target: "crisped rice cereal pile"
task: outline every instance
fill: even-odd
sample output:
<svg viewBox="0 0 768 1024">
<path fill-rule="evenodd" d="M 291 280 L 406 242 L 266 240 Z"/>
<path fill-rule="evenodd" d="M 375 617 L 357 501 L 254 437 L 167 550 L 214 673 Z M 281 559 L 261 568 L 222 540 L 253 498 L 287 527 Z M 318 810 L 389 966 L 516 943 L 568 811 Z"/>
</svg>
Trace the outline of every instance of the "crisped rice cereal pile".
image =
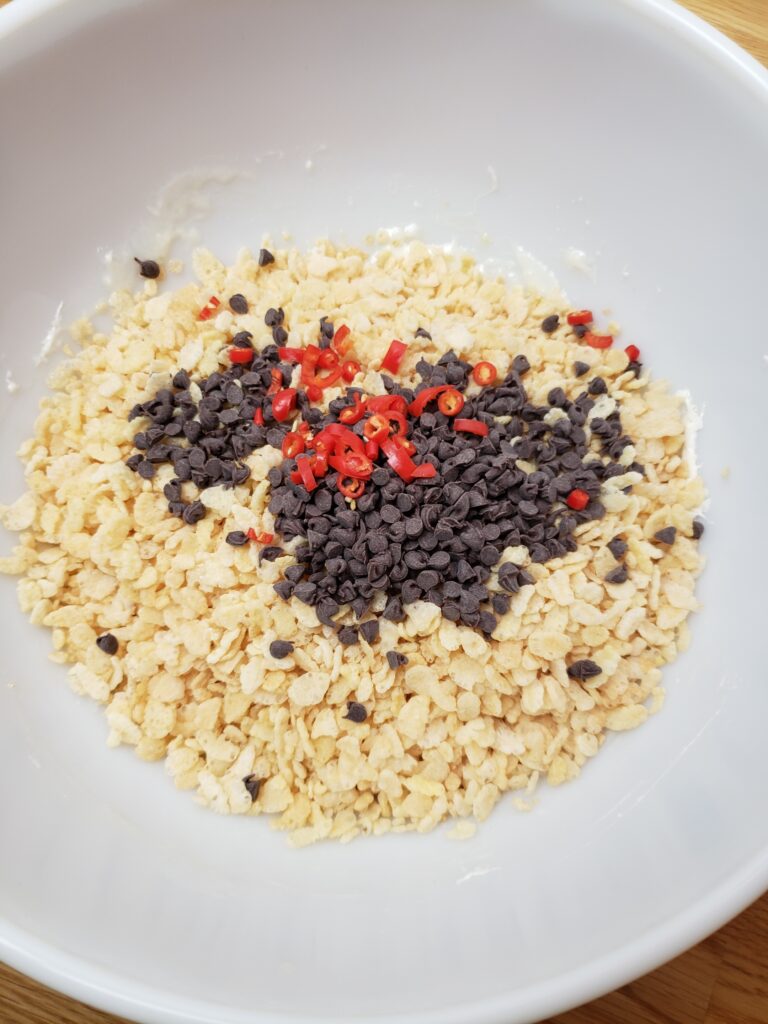
<svg viewBox="0 0 768 1024">
<path fill-rule="evenodd" d="M 119 292 L 110 299 L 115 325 L 107 336 L 83 320 L 73 330 L 81 352 L 55 372 L 32 438 L 22 448 L 29 490 L 13 506 L 0 508 L 0 521 L 22 536 L 11 557 L 0 559 L 0 570 L 19 575 L 19 601 L 33 623 L 51 627 L 55 662 L 68 663 L 72 688 L 105 704 L 110 745 L 132 744 L 144 760 L 165 760 L 172 779 L 219 813 L 266 814 L 297 843 L 406 829 L 429 830 L 447 816 L 485 818 L 505 790 L 532 791 L 541 774 L 553 785 L 572 779 L 599 749 L 607 732 L 635 728 L 662 704 L 661 667 L 688 645 L 687 615 L 697 607 L 693 584 L 702 564 L 692 525 L 705 491 L 685 462 L 683 408 L 662 383 L 629 372 L 623 350 L 587 348 L 564 323 L 567 308 L 482 276 L 469 257 L 444 254 L 417 243 L 369 254 L 324 243 L 311 252 L 281 251 L 267 273 L 247 251 L 229 269 L 204 250 L 195 255 L 198 282 L 177 289 L 149 280 L 138 294 Z M 194 528 L 169 515 L 162 488 L 174 474 L 167 464 L 149 481 L 125 468 L 135 428 L 127 413 L 183 368 L 200 377 L 222 366 L 234 330 L 251 330 L 257 350 L 272 341 L 262 316 L 268 307 L 284 307 L 292 346 L 315 341 L 320 316 L 350 325 L 362 365 L 377 368 L 393 336 L 410 342 L 398 380 L 416 384 L 415 364 L 452 350 L 469 362 L 489 360 L 505 373 L 514 355 L 524 352 L 532 365 L 524 383 L 531 401 L 541 402 L 558 385 L 571 397 L 585 386 L 573 374 L 574 359 L 585 361 L 610 385 L 589 416 L 609 414 L 618 399 L 624 431 L 636 442 L 621 454 L 622 466 L 638 461 L 646 470 L 603 483 L 604 518 L 577 527 L 578 550 L 544 564 L 531 564 L 525 549 L 503 552 L 536 580 L 516 594 L 491 638 L 442 618 L 439 607 L 421 600 L 406 606 L 402 624 L 380 619 L 381 640 L 347 647 L 298 600 L 283 601 L 272 589 L 291 557 L 259 565 L 255 549 L 225 544 L 229 530 L 273 530 L 266 474 L 282 457 L 268 446 L 247 457 L 252 477 L 232 491 L 213 486 L 199 496 L 210 511 Z M 245 294 L 252 312 L 235 318 L 225 307 L 206 323 L 197 317 L 211 295 Z M 626 583 L 604 582 L 617 563 L 606 545 L 619 534 L 628 543 Z M 591 658 L 603 671 L 584 682 L 568 677 L 567 665 Z M 268 651 L 274 639 L 292 641 L 294 653 L 277 661 Z M 379 373 L 369 370 L 360 383 L 370 393 L 383 393 Z M 345 717 L 350 699 L 367 706 L 363 723 Z M 120 645 L 112 657 L 94 642 L 109 631 Z M 678 530 L 673 545 L 655 543 L 654 534 L 672 525 Z M 544 334 L 541 319 L 559 312 L 563 329 Z M 409 658 L 393 671 L 383 653 L 395 649 Z M 420 327 L 433 337 L 413 337 Z"/>
</svg>

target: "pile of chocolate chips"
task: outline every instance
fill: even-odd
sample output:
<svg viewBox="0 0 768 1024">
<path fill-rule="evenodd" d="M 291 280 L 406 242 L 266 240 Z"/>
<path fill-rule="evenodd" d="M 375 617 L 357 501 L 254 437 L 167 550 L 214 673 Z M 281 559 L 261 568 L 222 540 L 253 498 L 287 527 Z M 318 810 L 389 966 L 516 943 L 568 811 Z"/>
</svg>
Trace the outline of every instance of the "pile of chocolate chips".
<svg viewBox="0 0 768 1024">
<path fill-rule="evenodd" d="M 404 605 L 423 599 L 438 605 L 444 617 L 490 634 L 509 606 L 510 596 L 533 580 L 521 567 L 507 562 L 497 568 L 501 593 L 491 593 L 487 585 L 505 547 L 525 545 L 534 562 L 545 562 L 576 549 L 573 531 L 579 524 L 604 515 L 598 499 L 602 481 L 627 470 L 616 462 L 630 439 L 622 434 L 619 412 L 586 423 L 595 398 L 606 391 L 605 381 L 596 376 L 573 402 L 567 399 L 562 388 L 554 388 L 542 407 L 529 402 L 522 380 L 530 368 L 526 357 L 518 355 L 504 381 L 468 398 L 460 416 L 486 422 L 490 433 L 483 437 L 462 433 L 431 403 L 420 416 L 407 418 L 416 462 L 431 461 L 439 471 L 435 478 L 405 482 L 387 465 L 377 465 L 363 495 L 353 505 L 338 491 L 335 472 L 321 478 L 312 493 L 289 479 L 296 462 L 287 460 L 270 471 L 270 506 L 283 539 L 303 538 L 275 591 L 286 600 L 293 596 L 315 608 L 320 623 L 334 624 L 342 605 L 350 605 L 359 621 L 367 615 L 377 591 L 386 595 L 383 617 L 397 622 L 404 617 Z M 194 400 L 186 371 L 177 372 L 172 384 L 132 410 L 129 418 L 146 417 L 150 424 L 134 436 L 136 451 L 126 463 L 144 478 L 152 479 L 159 464 L 171 462 L 176 476 L 164 487 L 170 513 L 193 525 L 206 511 L 200 500 L 182 501 L 182 484 L 189 480 L 200 490 L 213 485 L 236 486 L 250 475 L 242 459 L 265 444 L 280 449 L 286 433 L 296 425 L 275 422 L 268 391 L 277 367 L 284 387 L 290 383 L 292 366 L 280 363 L 276 345 L 268 345 L 246 367 L 236 365 L 197 381 L 203 398 Z M 385 389 L 410 401 L 425 388 L 445 384 L 464 392 L 471 366 L 450 352 L 433 365 L 422 360 L 417 368 L 423 382 L 411 390 L 384 376 Z M 316 431 L 337 420 L 341 410 L 354 403 L 355 388 L 348 388 L 345 397 L 332 401 L 326 416 L 299 390 L 298 413 Z M 574 488 L 587 492 L 591 501 L 581 512 L 569 509 L 563 501 Z M 344 644 L 357 642 L 358 626 L 342 626 Z M 252 347 L 251 337 L 243 331 L 232 340 L 235 346 Z M 565 415 L 550 425 L 544 419 L 554 406 Z M 521 459 L 536 465 L 530 474 L 515 465 Z M 592 435 L 599 439 L 600 454 L 589 453 Z M 252 422 L 257 409 L 262 411 L 264 426 Z M 282 549 L 269 547 L 264 553 L 277 558 Z M 321 321 L 321 338 L 333 327 Z M 362 419 L 350 429 L 362 436 Z"/>
</svg>

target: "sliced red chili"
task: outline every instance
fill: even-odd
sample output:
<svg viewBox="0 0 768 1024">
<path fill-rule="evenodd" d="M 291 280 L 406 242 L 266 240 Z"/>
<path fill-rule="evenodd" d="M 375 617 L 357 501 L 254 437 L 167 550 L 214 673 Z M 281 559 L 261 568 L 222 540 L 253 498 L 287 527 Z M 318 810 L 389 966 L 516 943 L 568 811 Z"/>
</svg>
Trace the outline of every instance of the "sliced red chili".
<svg viewBox="0 0 768 1024">
<path fill-rule="evenodd" d="M 465 402 L 464 397 L 459 391 L 454 388 L 449 388 L 440 395 L 438 399 L 438 408 L 440 412 L 449 417 L 455 416 L 463 409 Z"/>
<path fill-rule="evenodd" d="M 353 499 L 359 498 L 365 490 L 366 483 L 363 479 L 349 477 L 339 473 L 337 480 L 337 485 L 340 492 L 346 497 Z"/>
<path fill-rule="evenodd" d="M 379 443 L 387 438 L 390 433 L 390 421 L 384 413 L 375 413 L 366 420 L 363 429 L 364 436 L 367 440 Z"/>
<path fill-rule="evenodd" d="M 586 310 L 573 311 L 567 314 L 567 323 L 572 326 L 585 325 L 589 324 L 593 322 L 593 315 L 591 311 L 584 309 Z"/>
<path fill-rule="evenodd" d="M 408 410 L 412 416 L 417 417 L 421 415 L 428 404 L 432 401 L 437 399 L 441 393 L 448 389 L 448 385 L 432 387 L 426 388 L 417 394 L 414 399 L 408 407 Z"/>
<path fill-rule="evenodd" d="M 341 355 L 345 354 L 351 342 L 347 340 L 350 334 L 350 328 L 346 325 L 341 325 L 336 331 L 333 338 L 332 344 L 336 351 Z"/>
<path fill-rule="evenodd" d="M 571 508 L 575 510 L 582 510 L 589 504 L 589 495 L 584 491 L 580 489 L 573 489 L 568 495 L 565 500 L 566 504 Z"/>
<path fill-rule="evenodd" d="M 613 342 L 613 337 L 610 335 L 597 335 L 591 332 L 587 332 L 584 338 L 587 345 L 596 349 L 605 349 L 610 348 Z"/>
<path fill-rule="evenodd" d="M 389 410 L 383 414 L 388 421 L 390 426 L 390 430 L 393 436 L 404 436 L 407 432 L 407 420 L 404 412 L 393 410 Z"/>
<path fill-rule="evenodd" d="M 247 532 L 247 536 L 252 541 L 263 544 L 271 544 L 274 539 L 274 533 L 263 532 L 257 533 L 254 528 L 249 528 Z"/>
<path fill-rule="evenodd" d="M 376 441 L 370 440 L 365 443 L 365 452 L 368 458 L 372 461 L 376 461 L 380 454 L 380 449 L 379 445 Z"/>
<path fill-rule="evenodd" d="M 392 439 L 405 451 L 410 455 L 414 455 L 416 452 L 416 446 L 410 440 L 405 437 L 397 435 Z"/>
<path fill-rule="evenodd" d="M 260 426 L 264 426 L 264 417 L 262 409 L 258 408 L 254 413 L 253 417 L 253 421 L 255 425 Z"/>
<path fill-rule="evenodd" d="M 365 401 L 361 399 L 359 395 L 355 392 L 354 399 L 354 404 L 341 410 L 338 416 L 339 422 L 348 425 L 352 425 L 358 422 L 365 414 L 367 407 Z"/>
<path fill-rule="evenodd" d="M 324 476 L 328 470 L 328 461 L 326 455 L 319 453 L 310 457 L 310 465 L 315 476 L 317 478 Z"/>
<path fill-rule="evenodd" d="M 413 473 L 416 467 L 410 456 L 401 445 L 394 438 L 390 438 L 382 443 L 381 447 L 391 468 L 404 480 L 408 483 L 413 477 Z"/>
<path fill-rule="evenodd" d="M 331 467 L 344 475 L 361 479 L 369 479 L 374 468 L 371 460 L 363 453 L 355 451 L 349 451 L 345 453 L 329 456 L 328 461 Z"/>
<path fill-rule="evenodd" d="M 275 420 L 282 422 L 287 419 L 292 412 L 296 409 L 297 399 L 297 391 L 293 388 L 287 388 L 276 393 L 273 398 L 272 405 L 272 414 Z"/>
<path fill-rule="evenodd" d="M 323 450 L 327 453 L 344 454 L 347 450 L 356 451 L 360 453 L 364 453 L 364 442 L 362 438 L 340 423 L 331 423 L 316 436 L 315 445 L 318 451 Z"/>
<path fill-rule="evenodd" d="M 491 386 L 496 380 L 499 372 L 493 363 L 486 361 L 481 361 L 476 364 L 472 371 L 472 376 L 475 383 L 482 387 Z"/>
<path fill-rule="evenodd" d="M 431 462 L 425 462 L 416 466 L 411 477 L 414 479 L 426 479 L 435 477 L 437 474 L 437 469 Z"/>
<path fill-rule="evenodd" d="M 395 339 L 391 342 L 382 362 L 381 369 L 391 373 L 397 373 L 408 346 L 399 340 Z"/>
<path fill-rule="evenodd" d="M 630 345 L 625 348 L 625 352 L 630 362 L 635 362 L 639 361 L 640 357 L 640 351 L 638 347 L 634 345 Z"/>
<path fill-rule="evenodd" d="M 361 364 L 355 360 L 348 360 L 342 364 L 342 377 L 346 382 L 351 383 L 354 379 L 361 371 Z"/>
<path fill-rule="evenodd" d="M 301 434 L 296 432 L 290 432 L 285 435 L 281 448 L 283 457 L 287 459 L 292 459 L 305 451 L 305 441 Z"/>
<path fill-rule="evenodd" d="M 252 349 L 247 349 L 234 347 L 229 350 L 229 355 L 230 361 L 234 364 L 244 364 L 252 361 L 255 355 L 255 351 Z"/>
<path fill-rule="evenodd" d="M 211 296 L 209 299 L 207 304 L 203 307 L 198 315 L 198 319 L 203 321 L 208 320 L 213 313 L 216 307 L 220 306 L 220 302 L 216 296 Z"/>
<path fill-rule="evenodd" d="M 317 366 L 323 369 L 331 369 L 339 365 L 339 356 L 337 352 L 329 348 L 328 349 L 322 350 L 317 360 Z"/>
<path fill-rule="evenodd" d="M 312 492 L 317 486 L 317 482 L 311 465 L 311 461 L 309 457 L 304 455 L 297 458 L 297 470 L 302 483 L 306 490 Z"/>
<path fill-rule="evenodd" d="M 489 433 L 489 428 L 487 424 L 479 420 L 473 419 L 454 419 L 454 429 L 458 431 L 469 433 L 479 436 L 487 436 Z"/>
<path fill-rule="evenodd" d="M 367 406 L 370 411 L 375 412 L 386 412 L 393 411 L 405 414 L 408 409 L 407 401 L 400 395 L 380 395 L 371 397 L 367 399 Z"/>
<path fill-rule="evenodd" d="M 306 393 L 309 400 L 313 402 L 321 401 L 322 395 L 322 389 L 316 385 L 312 384 L 306 387 Z"/>
<path fill-rule="evenodd" d="M 310 429 L 310 425 L 307 421 L 303 421 L 299 424 L 298 429 L 299 433 L 305 435 L 309 433 Z"/>
<path fill-rule="evenodd" d="M 274 395 L 282 388 L 283 382 L 282 372 L 277 367 L 271 369 L 271 383 L 267 391 L 267 395 Z"/>
<path fill-rule="evenodd" d="M 303 349 L 288 347 L 278 347 L 278 355 L 281 361 L 300 363 L 303 361 L 305 353 Z"/>
</svg>

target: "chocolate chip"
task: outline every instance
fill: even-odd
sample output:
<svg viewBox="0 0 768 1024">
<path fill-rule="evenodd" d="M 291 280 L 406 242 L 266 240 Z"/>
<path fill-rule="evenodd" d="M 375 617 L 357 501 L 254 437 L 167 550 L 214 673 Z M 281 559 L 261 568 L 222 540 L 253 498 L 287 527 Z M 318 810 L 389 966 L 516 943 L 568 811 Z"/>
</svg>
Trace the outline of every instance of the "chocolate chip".
<svg viewBox="0 0 768 1024">
<path fill-rule="evenodd" d="M 698 540 L 703 534 L 705 530 L 705 526 L 702 520 L 698 519 L 694 519 L 692 526 L 692 536 L 694 540 Z"/>
<path fill-rule="evenodd" d="M 275 262 L 275 257 L 270 251 L 262 247 L 259 252 L 258 261 L 258 266 L 263 267 L 269 265 Z"/>
<path fill-rule="evenodd" d="M 364 722 L 368 716 L 368 712 L 364 705 L 356 701 L 347 701 L 347 712 L 343 717 L 350 721 L 358 724 Z"/>
<path fill-rule="evenodd" d="M 414 337 L 418 338 L 421 337 L 431 341 L 432 339 L 431 334 L 424 329 L 420 327 L 416 330 Z"/>
<path fill-rule="evenodd" d="M 245 296 L 240 293 L 236 293 L 229 298 L 229 305 L 232 311 L 237 314 L 247 314 L 249 310 L 249 306 Z"/>
<path fill-rule="evenodd" d="M 607 392 L 607 386 L 605 380 L 600 377 L 596 377 L 588 384 L 588 393 L 591 395 L 599 395 Z"/>
<path fill-rule="evenodd" d="M 157 279 L 159 276 L 161 271 L 158 263 L 153 260 L 144 260 L 134 257 L 134 261 L 139 265 L 139 271 L 141 276 L 148 279 Z"/>
<path fill-rule="evenodd" d="M 272 330 L 272 335 L 274 343 L 279 346 L 283 346 L 288 339 L 288 332 L 280 325 L 276 325 Z"/>
<path fill-rule="evenodd" d="M 117 639 L 112 633 L 106 633 L 97 638 L 96 643 L 100 650 L 109 656 L 116 654 L 119 646 Z"/>
<path fill-rule="evenodd" d="M 248 535 L 242 531 L 231 531 L 226 536 L 225 540 L 227 544 L 234 546 L 242 546 L 248 543 Z"/>
<path fill-rule="evenodd" d="M 185 507 L 182 519 L 189 525 L 193 525 L 206 516 L 206 507 L 199 501 L 193 501 Z"/>
<path fill-rule="evenodd" d="M 269 650 L 271 656 L 276 659 L 283 659 L 292 653 L 294 649 L 294 644 L 289 641 L 283 640 L 275 640 L 270 643 Z"/>
<path fill-rule="evenodd" d="M 622 558 L 628 549 L 628 545 L 624 540 L 617 536 L 610 541 L 607 546 L 612 555 L 618 560 Z"/>
<path fill-rule="evenodd" d="M 557 314 L 553 314 L 548 316 L 542 321 L 541 330 L 546 333 L 552 333 L 559 327 L 559 317 Z"/>
<path fill-rule="evenodd" d="M 265 325 L 268 327 L 273 328 L 283 323 L 284 319 L 284 312 L 282 308 L 277 309 L 270 307 L 267 311 L 264 318 Z"/>
<path fill-rule="evenodd" d="M 618 585 L 627 581 L 628 577 L 628 571 L 625 565 L 621 564 L 609 572 L 605 577 L 605 581 L 609 583 Z"/>
<path fill-rule="evenodd" d="M 577 378 L 582 376 L 588 372 L 590 368 L 589 364 L 581 361 L 576 361 L 573 365 L 574 374 Z"/>
<path fill-rule="evenodd" d="M 530 370 L 530 363 L 526 356 L 520 353 L 519 355 L 515 356 L 512 362 L 512 371 L 516 374 L 522 376 Z"/>
<path fill-rule="evenodd" d="M 359 628 L 360 634 L 367 643 L 372 644 L 378 639 L 380 630 L 380 624 L 378 619 L 369 619 L 362 623 L 361 623 Z"/>
<path fill-rule="evenodd" d="M 262 780 L 252 773 L 243 778 L 244 785 L 251 798 L 252 802 L 255 802 L 258 797 L 262 781 Z"/>
<path fill-rule="evenodd" d="M 338 633 L 339 641 L 345 646 L 349 646 L 357 644 L 359 639 L 358 634 L 358 628 L 352 625 L 348 625 L 341 628 Z"/>
<path fill-rule="evenodd" d="M 653 539 L 658 542 L 667 545 L 671 545 L 675 542 L 677 529 L 673 526 L 669 526 L 658 531 L 654 534 Z"/>
<path fill-rule="evenodd" d="M 236 348 L 251 349 L 254 347 L 252 341 L 253 335 L 248 331 L 240 331 L 235 334 L 232 339 L 232 343 Z"/>
<path fill-rule="evenodd" d="M 601 667 L 591 660 L 587 659 L 583 659 L 572 663 L 567 669 L 568 676 L 579 681 L 585 681 L 595 677 L 602 673 Z"/>
<path fill-rule="evenodd" d="M 394 650 L 386 651 L 386 657 L 389 667 L 394 670 L 408 663 L 408 657 Z"/>
</svg>

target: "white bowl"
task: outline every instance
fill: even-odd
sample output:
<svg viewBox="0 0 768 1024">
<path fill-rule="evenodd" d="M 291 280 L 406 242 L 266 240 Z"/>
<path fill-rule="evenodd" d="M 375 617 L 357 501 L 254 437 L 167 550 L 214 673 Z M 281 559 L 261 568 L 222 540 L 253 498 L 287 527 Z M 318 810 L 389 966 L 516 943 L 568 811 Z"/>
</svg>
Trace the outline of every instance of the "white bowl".
<svg viewBox="0 0 768 1024">
<path fill-rule="evenodd" d="M 356 240 L 382 225 L 417 222 L 422 237 L 504 259 L 520 244 L 553 268 L 577 306 L 610 307 L 654 368 L 706 408 L 700 455 L 712 498 L 704 547 L 709 557 L 691 651 L 667 669 L 668 706 L 641 729 L 612 739 L 576 783 L 543 794 L 534 813 L 521 815 L 506 799 L 469 843 L 450 842 L 442 831 L 293 850 L 261 820 L 216 817 L 174 790 L 161 768 L 106 749 L 102 711 L 70 693 L 62 670 L 46 662 L 49 638 L 19 613 L 11 580 L 0 580 L 4 640 L 0 654 L 1 951 L 10 964 L 78 998 L 142 1022 L 229 1024 L 273 1021 L 528 1022 L 599 995 L 681 951 L 741 909 L 768 885 L 766 608 L 765 324 L 768 152 L 768 74 L 720 35 L 666 0 L 370 1 L 339 0 L 110 2 L 16 0 L 0 12 L 0 217 L 1 229 L 0 382 L 9 368 L 21 389 L 0 399 L 0 501 L 15 498 L 23 480 L 13 453 L 28 432 L 45 373 L 33 360 L 60 300 L 70 320 L 102 294 L 103 250 L 146 245 L 161 222 L 194 220 L 201 239 L 227 259 L 268 231 L 293 230 L 299 245 L 325 235 Z M 158 217 L 147 213 L 147 202 L 175 175 L 201 169 L 213 202 L 208 213 L 183 206 L 189 190 L 177 185 Z M 573 246 L 595 263 L 594 280 L 578 272 L 562 255 Z"/>
</svg>

